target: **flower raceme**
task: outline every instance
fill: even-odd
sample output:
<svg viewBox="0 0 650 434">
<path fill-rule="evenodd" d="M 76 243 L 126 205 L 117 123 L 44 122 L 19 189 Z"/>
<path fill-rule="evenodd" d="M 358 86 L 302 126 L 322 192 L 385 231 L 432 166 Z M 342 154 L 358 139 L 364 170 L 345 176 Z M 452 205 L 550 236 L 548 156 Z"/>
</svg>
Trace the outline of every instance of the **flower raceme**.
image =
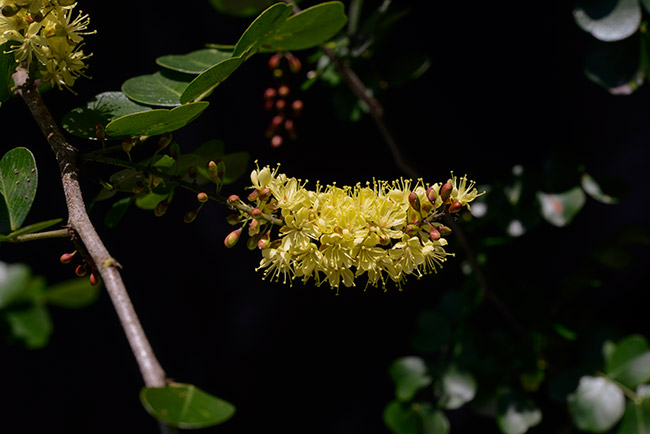
<svg viewBox="0 0 650 434">
<path fill-rule="evenodd" d="M 400 290 L 409 275 L 418 277 L 437 271 L 451 254 L 445 250 L 450 229 L 439 222 L 442 216 L 459 211 L 480 195 L 466 176 L 459 178 L 453 175 L 446 183 L 426 184 L 419 178 L 416 182 L 401 179 L 391 182 L 376 180 L 363 186 L 359 183 L 355 187 L 316 184 L 315 191 L 305 188 L 306 182 L 281 174 L 267 166 L 251 172 L 252 192 L 247 198 L 253 205 L 247 205 L 236 196 L 229 198 L 229 204 L 240 212 L 228 217 L 229 223 L 242 226 L 227 237 L 225 246 L 232 247 L 248 224 L 249 249 L 259 248 L 263 254 L 258 270 L 264 269 L 264 278 L 291 284 L 296 279 L 302 279 L 304 284 L 313 278 L 317 286 L 326 282 L 337 291 L 341 283 L 348 287 L 355 286 L 355 279 L 365 274 L 367 285 L 386 288 L 386 283 L 392 281 Z"/>
<path fill-rule="evenodd" d="M 0 0 L 0 45 L 10 42 L 6 53 L 14 53 L 16 63 L 25 62 L 28 70 L 40 71 L 42 81 L 54 87 L 71 89 L 78 77 L 83 75 L 87 66 L 85 62 L 91 55 L 85 55 L 81 48 L 83 44 L 83 36 L 96 32 L 88 30 L 89 17 L 80 12 L 74 19 L 72 15 L 77 2 L 69 0 Z"/>
</svg>

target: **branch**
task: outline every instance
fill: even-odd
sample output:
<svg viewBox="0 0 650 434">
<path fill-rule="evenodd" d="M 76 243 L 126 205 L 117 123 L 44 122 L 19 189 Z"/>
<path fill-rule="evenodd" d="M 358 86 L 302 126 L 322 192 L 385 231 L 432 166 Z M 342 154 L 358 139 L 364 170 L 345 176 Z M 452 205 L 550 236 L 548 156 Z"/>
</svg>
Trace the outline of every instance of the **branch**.
<svg viewBox="0 0 650 434">
<path fill-rule="evenodd" d="M 69 215 L 68 220 L 69 228 L 76 232 L 93 260 L 110 296 L 147 387 L 164 387 L 166 383 L 166 376 L 155 355 L 138 319 L 118 270 L 119 264 L 110 255 L 87 215 L 77 175 L 75 164 L 77 150 L 68 143 L 60 131 L 43 101 L 40 94 L 29 79 L 28 75 L 24 69 L 19 68 L 13 76 L 17 88 L 16 92 L 25 102 L 54 153 L 59 166 Z"/>
</svg>

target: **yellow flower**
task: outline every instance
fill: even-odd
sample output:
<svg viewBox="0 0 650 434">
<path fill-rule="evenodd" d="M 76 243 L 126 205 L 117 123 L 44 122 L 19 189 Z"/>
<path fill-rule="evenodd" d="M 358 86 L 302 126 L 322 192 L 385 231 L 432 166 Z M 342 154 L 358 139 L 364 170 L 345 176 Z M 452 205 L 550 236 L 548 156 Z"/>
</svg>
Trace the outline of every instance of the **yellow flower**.
<svg viewBox="0 0 650 434">
<path fill-rule="evenodd" d="M 469 203 L 486 192 L 479 193 L 475 187 L 474 189 L 475 181 L 468 181 L 466 175 L 460 178 L 455 177 L 452 171 L 452 178 L 448 180 L 448 183 L 452 184 L 453 188 L 450 197 L 451 202 L 460 202 L 462 206 L 467 206 L 469 210 Z"/>
</svg>

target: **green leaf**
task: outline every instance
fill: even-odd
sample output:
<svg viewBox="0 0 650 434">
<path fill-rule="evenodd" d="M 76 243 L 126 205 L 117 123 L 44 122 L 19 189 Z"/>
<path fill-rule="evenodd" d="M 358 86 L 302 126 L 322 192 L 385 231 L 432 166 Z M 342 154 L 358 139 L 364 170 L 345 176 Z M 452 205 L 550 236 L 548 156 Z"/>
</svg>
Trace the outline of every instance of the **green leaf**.
<svg viewBox="0 0 650 434">
<path fill-rule="evenodd" d="M 113 120 L 130 114 L 144 112 L 152 109 L 150 107 L 139 104 L 131 100 L 123 92 L 105 92 L 95 96 L 87 103 L 85 107 L 76 108 L 64 115 L 62 122 L 63 128 L 70 133 L 83 138 L 97 140 L 95 129 L 95 125 L 99 124 L 105 126 Z M 106 136 L 110 138 L 108 131 Z"/>
<path fill-rule="evenodd" d="M 52 331 L 52 324 L 50 316 L 46 308 L 40 305 L 32 305 L 24 309 L 6 311 L 4 315 L 11 328 L 11 333 L 15 338 L 23 340 L 28 348 L 35 349 L 44 347 L 48 341 Z"/>
<path fill-rule="evenodd" d="M 107 227 L 111 229 L 115 228 L 119 223 L 123 217 L 126 211 L 131 204 L 134 200 L 133 196 L 127 197 L 114 202 L 110 209 L 107 213 L 105 217 L 104 222 Z"/>
<path fill-rule="evenodd" d="M 394 361 L 389 369 L 389 373 L 396 386 L 395 390 L 396 398 L 400 401 L 408 401 L 414 398 L 417 391 L 431 384 L 433 380 L 427 374 L 427 368 L 423 360 L 418 357 L 403 357 Z"/>
<path fill-rule="evenodd" d="M 88 279 L 82 278 L 76 278 L 48 287 L 45 293 L 45 301 L 49 304 L 54 306 L 72 309 L 83 308 L 95 302 L 100 294 L 100 285 L 91 285 Z"/>
<path fill-rule="evenodd" d="M 541 205 L 541 213 L 545 220 L 555 226 L 562 227 L 568 225 L 582 208 L 585 202 L 585 195 L 583 191 L 580 187 L 576 187 L 566 192 L 558 194 L 549 194 L 541 192 L 537 192 L 537 198 Z"/>
<path fill-rule="evenodd" d="M 153 210 L 156 206 L 156 205 L 169 196 L 169 193 L 163 194 L 153 193 L 150 193 L 137 197 L 135 202 L 137 207 L 146 210 Z"/>
<path fill-rule="evenodd" d="M 624 413 L 625 407 L 625 398 L 623 392 L 615 383 L 608 379 L 601 377 L 582 376 L 580 380 L 578 387 L 575 392 L 568 397 L 569 411 L 575 425 L 580 429 L 584 431 L 596 433 L 607 431 L 615 425 L 620 420 Z"/>
<path fill-rule="evenodd" d="M 650 13 L 650 0 L 641 0 L 641 3 L 646 10 L 646 11 Z"/>
<path fill-rule="evenodd" d="M 442 411 L 435 409 L 428 403 L 412 403 L 407 407 L 398 401 L 393 401 L 385 407 L 383 415 L 384 422 L 391 431 L 396 434 L 448 434 L 450 429 L 448 419 Z"/>
<path fill-rule="evenodd" d="M 529 399 L 524 397 L 519 396 L 506 388 L 499 393 L 497 405 L 497 424 L 502 433 L 507 434 L 522 434 L 528 431 L 528 429 L 537 425 L 541 422 L 542 418 L 541 410 Z"/>
<path fill-rule="evenodd" d="M 255 15 L 273 3 L 271 0 L 210 0 L 210 2 L 215 9 L 221 13 L 241 17 L 246 17 Z"/>
<path fill-rule="evenodd" d="M 585 73 L 586 77 L 613 95 L 629 95 L 638 89 L 643 83 L 646 77 L 648 58 L 646 35 L 636 35 L 620 41 L 610 42 L 595 41 L 587 47 L 585 59 Z"/>
<path fill-rule="evenodd" d="M 288 18 L 271 36 L 263 41 L 263 47 L 265 51 L 292 51 L 310 48 L 325 43 L 338 33 L 347 21 L 343 4 L 337 1 L 318 4 Z"/>
<path fill-rule="evenodd" d="M 230 184 L 234 182 L 247 172 L 248 164 L 251 155 L 247 152 L 236 152 L 234 153 L 226 154 L 221 157 L 221 160 L 226 164 L 226 171 L 223 183 L 226 184 Z"/>
<path fill-rule="evenodd" d="M 647 399 L 640 402 L 636 402 L 633 400 L 628 401 L 621 425 L 616 434 L 650 434 L 650 400 Z"/>
<path fill-rule="evenodd" d="M 451 337 L 451 329 L 449 324 L 449 320 L 442 315 L 434 312 L 423 312 L 418 319 L 419 330 L 412 340 L 414 347 L 420 351 L 427 352 L 431 352 L 439 350 L 443 346 L 448 344 Z"/>
<path fill-rule="evenodd" d="M 136 113 L 120 117 L 110 122 L 106 127 L 106 134 L 115 137 L 146 135 L 146 136 L 159 135 L 179 129 L 186 125 L 198 117 L 208 106 L 209 102 L 197 102 L 183 105 L 170 110 L 166 109 L 158 109 Z"/>
<path fill-rule="evenodd" d="M 150 105 L 170 107 L 179 106 L 181 103 L 180 98 L 190 82 L 194 79 L 193 75 L 167 70 L 163 70 L 150 75 L 144 75 L 131 78 L 126 81 L 122 84 L 122 90 L 127 97 L 138 103 Z"/>
<path fill-rule="evenodd" d="M 160 66 L 183 73 L 190 74 L 200 74 L 215 65 L 231 57 L 233 52 L 222 51 L 215 49 L 202 49 L 181 55 L 168 55 L 157 58 L 156 63 Z"/>
<path fill-rule="evenodd" d="M 633 388 L 640 384 L 650 380 L 650 349 L 647 341 L 642 335 L 632 335 L 627 337 L 618 343 L 613 353 L 606 364 L 605 370 L 608 376 L 614 380 L 630 388 Z"/>
<path fill-rule="evenodd" d="M 188 85 L 183 93 L 180 97 L 180 102 L 184 104 L 209 94 L 213 89 L 230 76 L 244 61 L 243 57 L 232 57 L 219 63 L 208 69 L 199 75 Z"/>
<path fill-rule="evenodd" d="M 608 42 L 621 40 L 627 38 L 637 31 L 641 23 L 641 10 L 638 0 L 596 0 L 586 1 L 582 0 L 579 4 L 573 11 L 574 18 L 579 27 L 593 35 L 597 39 Z"/>
<path fill-rule="evenodd" d="M 233 57 L 237 57 L 241 56 L 245 58 L 249 57 L 253 54 L 266 42 L 269 37 L 275 33 L 291 14 L 294 6 L 283 3 L 276 3 L 268 8 L 259 15 L 242 35 L 237 43 L 233 52 Z"/>
<path fill-rule="evenodd" d="M 140 400 L 147 411 L 154 417 L 171 426 L 187 429 L 203 428 L 223 423 L 231 417 L 235 411 L 234 406 L 223 400 L 209 394 L 190 384 L 173 383 L 164 388 L 152 388 L 144 387 L 140 393 Z"/>
<path fill-rule="evenodd" d="M 31 278 L 31 271 L 29 267 L 23 264 L 7 264 L 4 262 L 0 261 L 0 309 L 7 307 L 12 301 L 28 284 Z"/>
<path fill-rule="evenodd" d="M 0 45 L 0 103 L 8 100 L 12 95 L 9 88 L 12 82 L 12 75 L 18 65 L 15 59 L 14 53 L 3 54 L 10 49 L 10 45 L 14 42 L 10 41 Z"/>
<path fill-rule="evenodd" d="M 4 224 L 8 223 L 10 230 L 15 231 L 21 226 L 27 216 L 34 200 L 38 183 L 38 173 L 33 155 L 27 148 L 19 147 L 7 152 L 0 161 L 0 214 L 0 232 L 5 232 Z"/>
<path fill-rule="evenodd" d="M 608 204 L 615 204 L 619 200 L 602 192 L 599 184 L 588 174 L 586 173 L 581 176 L 581 184 L 584 191 L 591 197 L 603 203 Z"/>
<path fill-rule="evenodd" d="M 53 219 L 33 224 L 23 227 L 19 229 L 8 234 L 7 238 L 10 239 L 15 238 L 22 235 L 30 234 L 38 232 L 50 227 L 62 221 L 59 217 L 58 219 Z"/>
<path fill-rule="evenodd" d="M 450 365 L 442 375 L 441 384 L 441 395 L 437 404 L 442 408 L 451 410 L 460 408 L 466 403 L 470 401 L 475 397 L 477 389 L 476 381 L 473 375 L 469 372 L 461 371 L 454 365 Z"/>
</svg>

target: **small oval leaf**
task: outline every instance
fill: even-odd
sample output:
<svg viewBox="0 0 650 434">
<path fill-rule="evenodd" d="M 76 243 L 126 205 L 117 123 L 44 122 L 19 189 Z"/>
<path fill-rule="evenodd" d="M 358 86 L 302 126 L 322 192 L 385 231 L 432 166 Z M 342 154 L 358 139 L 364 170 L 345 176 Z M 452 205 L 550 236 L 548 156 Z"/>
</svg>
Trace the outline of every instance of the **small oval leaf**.
<svg viewBox="0 0 650 434">
<path fill-rule="evenodd" d="M 218 12 L 240 17 L 246 17 L 255 15 L 273 3 L 271 0 L 210 0 L 210 2 Z"/>
<path fill-rule="evenodd" d="M 246 58 L 255 53 L 263 43 L 265 43 L 270 36 L 275 33 L 291 14 L 294 6 L 284 3 L 276 3 L 268 8 L 259 15 L 241 36 L 233 51 L 233 57 L 237 57 L 242 56 Z"/>
<path fill-rule="evenodd" d="M 594 1 L 592 0 L 588 2 L 583 1 L 579 6 L 574 9 L 573 13 L 576 23 L 584 30 L 590 33 L 597 39 L 608 42 L 621 40 L 627 38 L 637 31 L 641 23 L 641 9 L 638 0 L 600 0 Z"/>
<path fill-rule="evenodd" d="M 187 429 L 203 428 L 223 423 L 235 413 L 235 406 L 221 399 L 211 395 L 190 384 L 172 383 L 162 388 L 150 388 L 146 387 L 141 390 L 140 397 L 142 403 L 146 410 L 154 417 L 171 426 Z"/>
<path fill-rule="evenodd" d="M 172 107 L 181 105 L 180 98 L 186 88 L 195 77 L 188 74 L 167 70 L 163 70 L 150 75 L 144 75 L 131 78 L 126 81 L 122 84 L 122 90 L 127 97 L 138 103 L 157 106 Z"/>
<path fill-rule="evenodd" d="M 180 106 L 170 110 L 166 109 L 158 109 L 131 114 L 118 118 L 110 122 L 106 127 L 106 134 L 115 137 L 146 135 L 147 136 L 158 135 L 173 131 L 183 127 L 200 115 L 207 107 L 209 103 L 202 101 Z"/>
<path fill-rule="evenodd" d="M 622 418 L 625 408 L 625 398 L 621 389 L 612 381 L 602 377 L 583 376 L 580 380 L 578 387 L 575 392 L 568 397 L 569 411 L 576 426 L 583 431 L 597 433 L 606 431 L 615 425 Z"/>
<path fill-rule="evenodd" d="M 55 306 L 72 309 L 83 308 L 95 302 L 100 294 L 100 285 L 92 286 L 87 278 L 78 278 L 65 281 L 55 285 L 48 287 L 45 293 L 45 299 L 48 304 Z"/>
<path fill-rule="evenodd" d="M 423 360 L 418 357 L 403 357 L 394 361 L 389 370 L 390 376 L 395 383 L 395 394 L 398 400 L 403 401 L 408 401 L 412 399 L 419 390 L 431 384 L 433 379 L 427 374 L 427 368 Z"/>
<path fill-rule="evenodd" d="M 476 380 L 472 374 L 468 372 L 460 371 L 456 366 L 452 365 L 442 374 L 441 387 L 442 392 L 438 403 L 440 407 L 451 410 L 460 408 L 466 403 L 472 400 L 476 394 L 477 388 Z"/>
<path fill-rule="evenodd" d="M 215 65 L 231 57 L 233 53 L 214 49 L 203 49 L 180 55 L 168 55 L 157 58 L 156 63 L 161 66 L 179 72 L 189 74 L 200 74 Z"/>
<path fill-rule="evenodd" d="M 7 152 L 0 161 L 0 232 L 6 232 L 7 228 L 3 227 L 3 222 L 9 226 L 8 230 L 15 231 L 22 225 L 34 201 L 38 183 L 38 172 L 33 155 L 29 149 L 22 147 L 18 147 Z"/>
<path fill-rule="evenodd" d="M 650 349 L 647 341 L 642 335 L 630 335 L 617 344 L 606 365 L 605 369 L 608 376 L 628 387 L 633 388 L 640 384 L 650 380 Z"/>
<path fill-rule="evenodd" d="M 184 104 L 209 94 L 213 89 L 230 76 L 244 61 L 243 57 L 231 57 L 219 63 L 208 69 L 196 77 L 186 88 L 180 98 L 180 102 Z"/>
</svg>

